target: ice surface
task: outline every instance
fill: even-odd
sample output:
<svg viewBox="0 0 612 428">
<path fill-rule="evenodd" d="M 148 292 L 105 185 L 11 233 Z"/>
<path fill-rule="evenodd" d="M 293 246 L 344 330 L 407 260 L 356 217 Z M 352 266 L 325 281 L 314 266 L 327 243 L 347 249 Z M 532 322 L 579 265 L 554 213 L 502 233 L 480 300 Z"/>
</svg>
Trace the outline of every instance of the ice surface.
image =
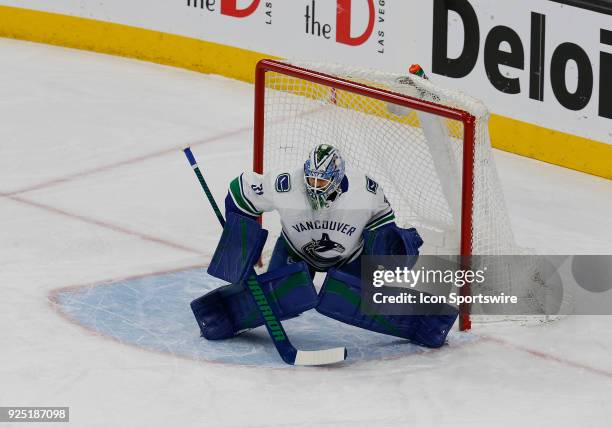
<svg viewBox="0 0 612 428">
<path fill-rule="evenodd" d="M 217 341 L 206 341 L 201 338 L 189 305 L 192 300 L 225 283 L 208 275 L 203 268 L 198 268 L 126 279 L 88 287 L 61 289 L 54 293 L 53 300 L 61 312 L 80 325 L 110 337 L 124 344 L 130 344 L 154 351 L 166 353 L 176 357 L 191 358 L 205 361 L 248 366 L 259 366 L 294 369 L 282 361 L 264 328 L 255 329 L 231 340 Z M 344 366 L 373 360 L 401 358 L 413 353 L 436 352 L 451 352 L 455 348 L 479 339 L 474 335 L 453 333 L 449 338 L 449 346 L 439 350 L 428 350 L 395 337 L 378 334 L 347 325 L 323 316 L 314 311 L 310 311 L 296 318 L 282 322 L 290 335 L 291 342 L 300 350 L 316 350 L 347 346 L 349 356 Z"/>
<path fill-rule="evenodd" d="M 89 285 L 202 267 L 209 261 L 218 237 L 218 226 L 180 149 L 190 143 L 219 201 L 230 178 L 251 165 L 252 87 L 246 83 L 130 60 L 0 38 L 0 288 L 0 405 L 70 405 L 72 425 L 85 427 L 250 426 L 273 427 L 471 426 L 494 427 L 538 426 L 543 427 L 607 426 L 612 415 L 609 399 L 612 388 L 612 335 L 609 317 L 571 317 L 545 326 L 485 325 L 474 331 L 479 338 L 433 352 L 414 352 L 389 360 L 371 360 L 335 368 L 297 368 L 243 367 L 185 358 L 176 352 L 158 352 L 122 343 L 80 325 L 61 313 L 55 301 L 68 286 L 75 293 Z M 612 253 L 612 182 L 501 152 L 495 154 L 518 244 L 546 253 Z M 111 305 L 103 295 L 92 295 L 100 309 Z M 172 350 L 173 338 L 157 341 Z M 175 341 L 198 332 L 178 332 Z"/>
</svg>

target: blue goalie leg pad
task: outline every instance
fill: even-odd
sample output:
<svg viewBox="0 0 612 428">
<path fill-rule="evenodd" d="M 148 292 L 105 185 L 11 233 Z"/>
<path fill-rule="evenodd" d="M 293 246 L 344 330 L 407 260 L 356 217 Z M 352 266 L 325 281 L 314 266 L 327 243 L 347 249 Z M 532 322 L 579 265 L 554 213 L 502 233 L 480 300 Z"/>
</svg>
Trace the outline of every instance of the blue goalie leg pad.
<svg viewBox="0 0 612 428">
<path fill-rule="evenodd" d="M 230 212 L 227 215 L 226 223 L 224 229 L 217 247 L 207 271 L 211 275 L 230 283 L 240 283 L 245 280 L 247 274 L 260 257 L 264 245 L 266 241 L 268 232 L 262 228 L 258 222 L 250 218 Z"/>
<path fill-rule="evenodd" d="M 228 314 L 224 302 L 223 293 L 229 291 L 228 289 L 233 288 L 233 283 L 216 289 L 192 301 L 190 305 L 201 331 L 201 335 L 209 340 L 215 340 L 228 338 L 234 336 L 235 332 L 231 318 Z"/>
<path fill-rule="evenodd" d="M 316 309 L 319 313 L 342 322 L 371 331 L 407 339 L 416 344 L 428 347 L 435 348 L 442 346 L 458 315 L 458 311 L 450 305 L 445 305 L 443 313 L 450 315 L 366 315 L 361 312 L 361 286 L 359 278 L 337 270 L 332 269 L 328 273 L 323 286 L 319 294 L 319 303 Z"/>
<path fill-rule="evenodd" d="M 244 331 L 263 325 L 264 320 L 260 311 L 254 302 L 247 287 L 246 280 L 244 282 L 222 286 L 193 301 L 191 307 L 202 333 L 205 338 L 211 340 L 217 340 L 230 338 Z M 306 263 L 298 262 L 258 276 L 258 280 L 273 312 L 281 320 L 293 318 L 306 311 L 315 307 L 318 302 L 318 296 L 311 279 Z"/>
</svg>

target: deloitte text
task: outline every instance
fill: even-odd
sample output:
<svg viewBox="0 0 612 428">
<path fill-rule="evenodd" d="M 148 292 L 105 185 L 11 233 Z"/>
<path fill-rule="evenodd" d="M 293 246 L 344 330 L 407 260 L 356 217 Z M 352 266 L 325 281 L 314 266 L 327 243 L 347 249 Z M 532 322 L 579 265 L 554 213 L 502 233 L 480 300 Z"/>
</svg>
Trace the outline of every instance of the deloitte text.
<svg viewBox="0 0 612 428">
<path fill-rule="evenodd" d="M 588 53 L 577 43 L 570 41 L 564 42 L 555 47 L 550 53 L 546 51 L 546 14 L 531 12 L 531 25 L 530 34 L 519 35 L 516 31 L 508 26 L 499 25 L 491 28 L 484 39 L 483 58 L 485 72 L 491 85 L 501 92 L 509 94 L 521 94 L 527 91 L 529 98 L 543 103 L 545 86 L 549 84 L 557 101 L 568 110 L 577 111 L 584 109 L 594 98 L 598 98 L 598 115 L 612 120 L 612 53 L 600 52 L 599 58 L 590 58 Z M 469 0 L 434 0 L 433 22 L 432 73 L 453 78 L 462 78 L 468 76 L 477 66 L 481 44 L 481 35 L 478 15 Z M 462 21 L 464 34 L 463 49 L 457 58 L 448 58 L 449 11 L 457 13 Z M 597 31 L 602 48 L 612 46 L 612 28 L 586 28 L 580 31 Z M 575 62 L 578 71 L 577 84 L 566 81 L 566 68 L 569 62 Z M 518 76 L 527 68 L 526 61 L 528 57 L 529 89 L 522 88 Z M 599 93 L 594 95 L 594 79 L 596 74 L 592 68 L 599 63 Z M 515 72 L 513 77 L 506 76 L 500 72 L 499 66 L 511 67 Z"/>
</svg>

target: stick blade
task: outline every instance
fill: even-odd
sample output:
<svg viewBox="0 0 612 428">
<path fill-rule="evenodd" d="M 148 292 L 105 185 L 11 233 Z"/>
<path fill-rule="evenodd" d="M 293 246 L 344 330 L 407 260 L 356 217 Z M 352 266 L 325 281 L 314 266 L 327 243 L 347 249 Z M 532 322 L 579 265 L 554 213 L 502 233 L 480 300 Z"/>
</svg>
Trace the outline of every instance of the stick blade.
<svg viewBox="0 0 612 428">
<path fill-rule="evenodd" d="M 345 347 L 338 347 L 325 350 L 309 351 L 302 351 L 298 350 L 296 356 L 294 364 L 304 366 L 314 366 L 334 364 L 346 360 L 347 355 L 347 351 Z"/>
</svg>

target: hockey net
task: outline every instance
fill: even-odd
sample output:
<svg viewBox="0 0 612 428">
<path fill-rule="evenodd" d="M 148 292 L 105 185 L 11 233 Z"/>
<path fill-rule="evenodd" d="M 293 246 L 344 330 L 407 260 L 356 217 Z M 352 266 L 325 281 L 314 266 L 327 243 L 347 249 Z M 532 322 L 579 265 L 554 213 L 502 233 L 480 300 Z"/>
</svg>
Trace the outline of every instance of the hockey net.
<svg viewBox="0 0 612 428">
<path fill-rule="evenodd" d="M 424 240 L 423 254 L 499 255 L 518 254 L 522 252 L 515 243 L 493 157 L 488 128 L 489 113 L 481 102 L 460 92 L 442 89 L 426 79 L 410 74 L 397 74 L 336 65 L 263 60 L 258 64 L 256 78 L 254 171 L 259 172 L 300 167 L 316 143 L 327 143 L 339 148 L 348 165 L 361 170 L 379 182 L 395 211 L 397 224 L 402 227 L 416 227 Z M 468 329 L 473 319 L 463 307 L 460 324 L 462 329 Z M 518 293 L 516 281 L 509 280 L 500 285 L 509 293 Z"/>
</svg>

